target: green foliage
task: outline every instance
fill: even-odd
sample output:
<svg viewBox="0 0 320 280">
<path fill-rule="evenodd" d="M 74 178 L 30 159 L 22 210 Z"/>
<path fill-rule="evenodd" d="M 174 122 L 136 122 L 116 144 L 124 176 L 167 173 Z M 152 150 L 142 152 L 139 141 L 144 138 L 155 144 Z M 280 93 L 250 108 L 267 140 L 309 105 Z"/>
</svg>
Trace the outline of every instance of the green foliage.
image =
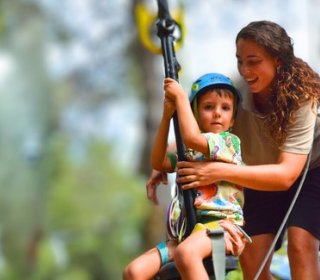
<svg viewBox="0 0 320 280">
<path fill-rule="evenodd" d="M 141 241 L 140 233 L 147 213 L 147 203 L 143 179 L 132 175 L 119 167 L 113 159 L 108 158 L 110 150 L 104 143 L 93 143 L 88 146 L 85 159 L 74 162 L 67 155 L 64 147 L 57 145 L 54 151 L 54 155 L 60 155 L 56 164 L 57 168 L 54 172 L 54 177 L 51 190 L 48 195 L 48 222 L 50 234 L 59 239 L 65 247 L 68 261 L 68 272 L 72 267 L 78 271 L 85 269 L 93 279 L 120 279 L 121 272 L 126 263 L 138 252 Z"/>
<path fill-rule="evenodd" d="M 240 268 L 239 268 L 236 270 L 232 271 L 227 274 L 226 279 L 227 280 L 243 280 L 242 274 Z"/>
</svg>

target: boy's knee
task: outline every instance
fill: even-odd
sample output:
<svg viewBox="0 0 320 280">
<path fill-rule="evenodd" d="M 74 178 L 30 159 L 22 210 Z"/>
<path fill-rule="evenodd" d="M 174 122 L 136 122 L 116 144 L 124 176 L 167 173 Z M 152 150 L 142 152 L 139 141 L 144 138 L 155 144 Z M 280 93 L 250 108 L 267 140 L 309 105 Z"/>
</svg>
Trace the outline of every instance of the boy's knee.
<svg viewBox="0 0 320 280">
<path fill-rule="evenodd" d="M 139 270 L 138 268 L 131 264 L 130 264 L 128 265 L 127 265 L 123 271 L 123 280 L 130 280 L 139 279 Z"/>
<path fill-rule="evenodd" d="M 179 264 L 181 265 L 185 264 L 186 265 L 190 262 L 192 262 L 192 258 L 196 257 L 196 251 L 194 246 L 189 246 L 189 244 L 185 244 L 181 243 L 176 248 L 173 257 L 175 263 L 179 265 Z"/>
<path fill-rule="evenodd" d="M 131 273 L 130 267 L 128 264 L 128 267 L 127 265 L 123 271 L 123 280 L 129 280 L 133 278 L 130 277 Z"/>
</svg>

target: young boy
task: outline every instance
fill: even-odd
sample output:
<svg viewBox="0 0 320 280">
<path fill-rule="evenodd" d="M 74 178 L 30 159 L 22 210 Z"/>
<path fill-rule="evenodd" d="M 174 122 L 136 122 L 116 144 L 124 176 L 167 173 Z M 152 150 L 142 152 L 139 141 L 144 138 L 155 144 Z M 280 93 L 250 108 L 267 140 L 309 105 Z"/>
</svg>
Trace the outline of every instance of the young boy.
<svg viewBox="0 0 320 280">
<path fill-rule="evenodd" d="M 238 137 L 230 133 L 240 98 L 239 94 L 229 78 L 223 75 L 215 73 L 210 73 L 202 76 L 193 83 L 190 97 L 188 98 L 183 89 L 175 80 L 168 78 L 164 80 L 165 97 L 163 114 L 153 147 L 152 156 L 152 165 L 154 169 L 164 172 L 175 172 L 175 156 L 167 152 L 167 143 L 170 123 L 173 113 L 177 112 L 181 136 L 185 147 L 185 153 L 188 160 L 215 161 L 222 161 L 237 164 L 242 164 L 240 149 L 240 141 Z M 197 194 L 194 204 L 196 208 L 198 221 L 191 235 L 182 240 L 175 238 L 169 233 L 169 240 L 162 242 L 152 249 L 132 261 L 124 270 L 124 279 L 152 279 L 158 272 L 161 266 L 173 259 L 177 268 L 183 279 L 209 279 L 202 262 L 204 258 L 210 256 L 213 250 L 211 240 L 207 233 L 207 229 L 215 229 L 220 228 L 224 229 L 225 248 L 227 254 L 240 255 L 248 239 L 240 227 L 243 223 L 242 207 L 244 202 L 242 187 L 226 182 L 218 182 L 207 186 L 202 186 L 196 189 Z"/>
</svg>

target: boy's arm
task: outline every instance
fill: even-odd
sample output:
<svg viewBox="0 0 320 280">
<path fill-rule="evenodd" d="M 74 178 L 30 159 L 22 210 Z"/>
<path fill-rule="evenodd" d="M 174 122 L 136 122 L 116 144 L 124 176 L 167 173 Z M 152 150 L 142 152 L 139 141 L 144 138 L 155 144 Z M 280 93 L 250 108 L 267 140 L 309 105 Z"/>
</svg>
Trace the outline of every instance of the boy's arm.
<svg viewBox="0 0 320 280">
<path fill-rule="evenodd" d="M 209 149 L 207 141 L 204 135 L 202 135 L 200 129 L 192 111 L 191 108 L 188 97 L 179 83 L 172 79 L 166 77 L 165 82 L 165 93 L 167 98 L 170 98 L 175 101 L 176 108 L 177 112 L 180 131 L 183 142 L 187 147 L 202 153 L 206 156 L 210 155 L 209 154 Z"/>
<path fill-rule="evenodd" d="M 151 159 L 153 169 L 160 171 L 169 172 L 173 172 L 174 168 L 171 163 L 167 155 L 167 146 L 170 123 L 171 118 L 174 111 L 174 104 L 165 98 L 164 105 L 164 109 L 160 124 L 154 141 L 152 150 Z"/>
</svg>

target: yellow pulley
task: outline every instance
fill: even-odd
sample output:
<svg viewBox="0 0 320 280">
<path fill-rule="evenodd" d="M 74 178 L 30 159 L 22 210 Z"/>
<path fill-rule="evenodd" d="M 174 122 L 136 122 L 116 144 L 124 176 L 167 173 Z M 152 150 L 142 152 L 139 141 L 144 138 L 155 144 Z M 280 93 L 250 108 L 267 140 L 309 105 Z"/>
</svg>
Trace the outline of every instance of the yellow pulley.
<svg viewBox="0 0 320 280">
<path fill-rule="evenodd" d="M 157 54 L 161 54 L 161 45 L 159 39 L 156 35 L 156 28 L 155 23 L 157 19 L 157 14 L 153 13 L 145 7 L 142 3 L 138 3 L 135 8 L 135 16 L 137 24 L 139 37 L 143 45 L 151 52 Z M 183 44 L 184 37 L 185 33 L 185 27 L 183 19 L 183 14 L 184 10 L 182 5 L 177 9 L 172 11 L 172 17 L 177 24 L 179 35 L 178 33 L 177 39 L 175 45 L 175 50 L 179 49 Z"/>
</svg>

